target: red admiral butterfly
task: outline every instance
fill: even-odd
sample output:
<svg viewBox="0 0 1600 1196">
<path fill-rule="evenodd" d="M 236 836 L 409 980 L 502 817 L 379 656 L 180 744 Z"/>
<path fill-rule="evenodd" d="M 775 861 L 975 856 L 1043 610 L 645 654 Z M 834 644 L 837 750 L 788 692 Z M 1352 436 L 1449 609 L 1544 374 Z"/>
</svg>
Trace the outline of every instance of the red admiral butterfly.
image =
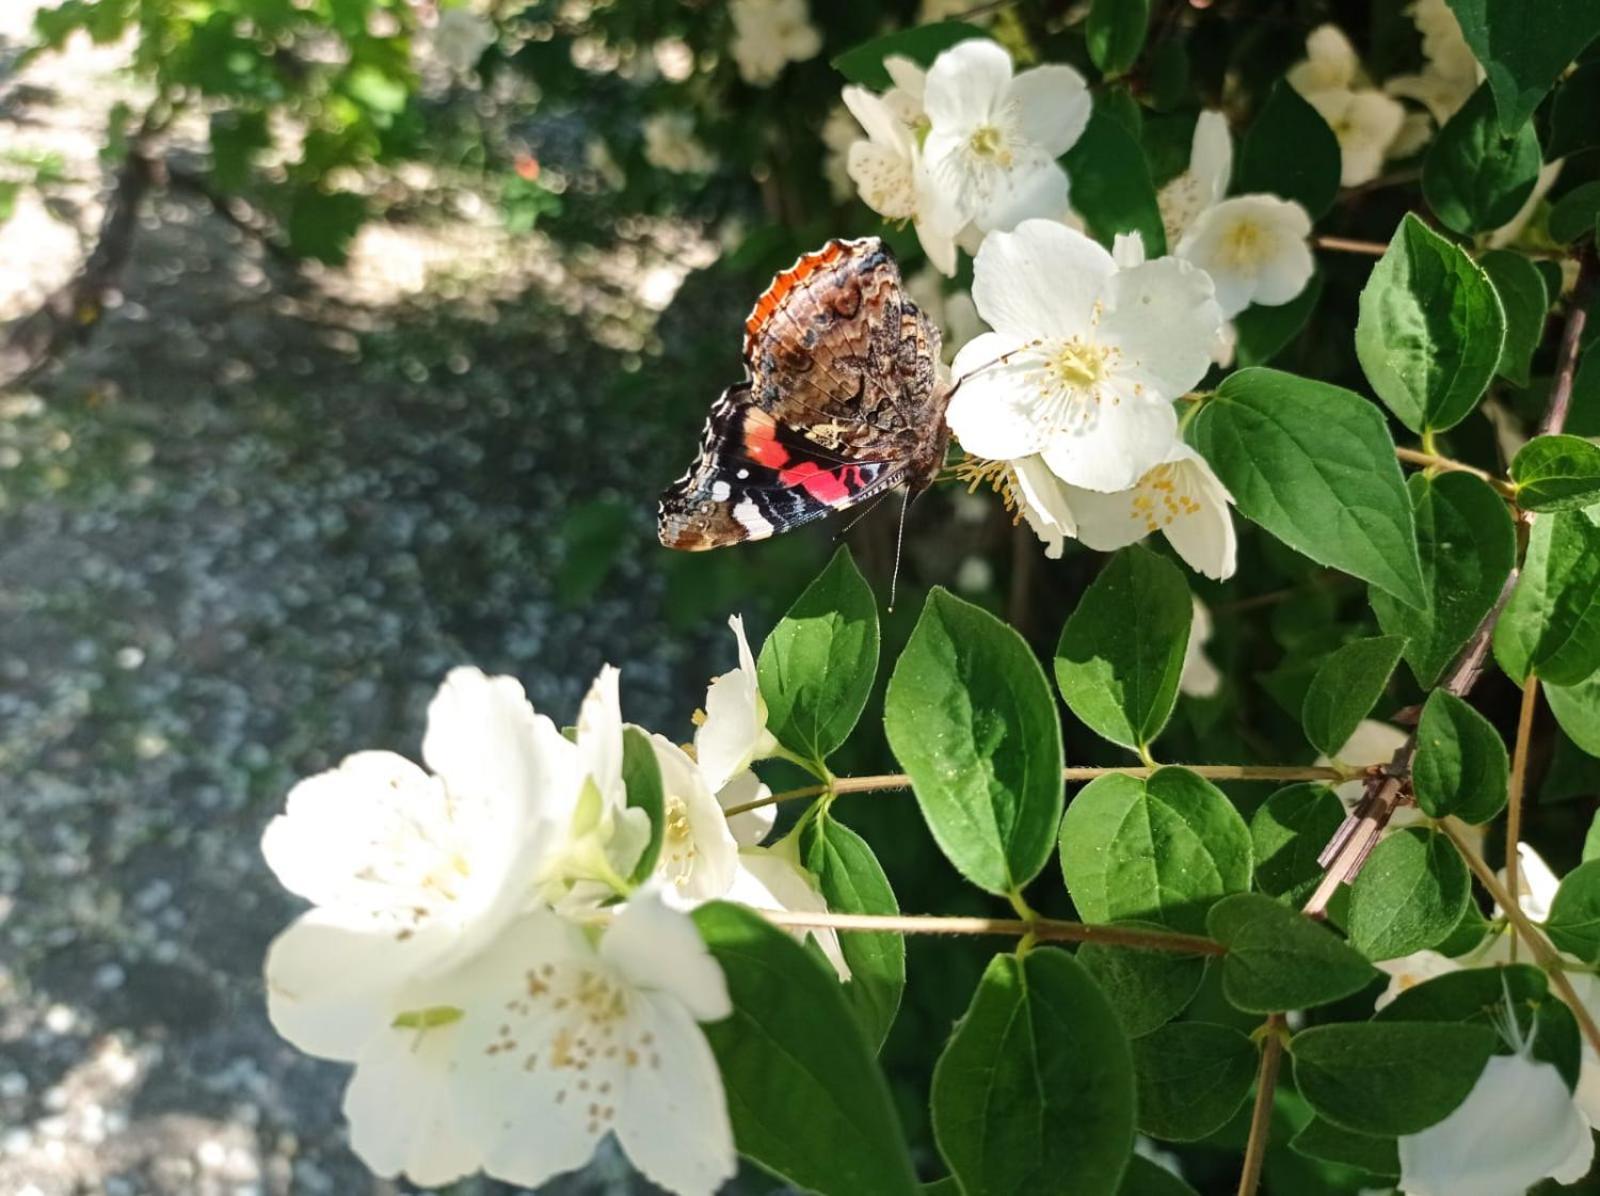
<svg viewBox="0 0 1600 1196">
<path fill-rule="evenodd" d="M 906 484 L 909 497 L 929 487 L 943 465 L 949 434 L 944 415 L 951 389 L 936 376 L 941 344 L 938 328 L 906 297 L 896 261 L 878 237 L 833 241 L 776 276 L 747 317 L 743 354 L 748 379 L 726 389 L 711 409 L 698 456 L 688 472 L 662 494 L 657 532 L 663 546 L 698 551 L 781 533 Z"/>
</svg>

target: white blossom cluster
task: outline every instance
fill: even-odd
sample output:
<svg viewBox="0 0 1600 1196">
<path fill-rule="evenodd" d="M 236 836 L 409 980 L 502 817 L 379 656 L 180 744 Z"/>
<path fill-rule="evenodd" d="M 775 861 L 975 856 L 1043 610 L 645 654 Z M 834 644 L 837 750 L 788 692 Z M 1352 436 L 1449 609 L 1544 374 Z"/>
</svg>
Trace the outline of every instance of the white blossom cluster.
<svg viewBox="0 0 1600 1196">
<path fill-rule="evenodd" d="M 750 764 L 775 750 L 741 621 L 732 619 L 741 664 L 709 685 L 703 722 L 689 748 L 649 735 L 663 783 L 662 840 L 651 876 L 636 875 L 653 831 L 645 809 L 628 806 L 617 669 L 601 670 L 569 735 L 533 709 L 517 681 L 461 667 L 449 674 L 429 708 L 420 766 L 389 752 L 363 752 L 296 786 L 263 836 L 262 851 L 279 880 L 313 907 L 274 940 L 264 965 L 270 1019 L 280 1034 L 306 1053 L 355 1065 L 343 1102 L 353 1149 L 375 1173 L 436 1187 L 478 1171 L 529 1188 L 584 1164 L 607 1133 L 650 1180 L 676 1193 L 712 1193 L 735 1172 L 736 1159 L 720 1073 L 699 1024 L 732 1012 L 725 979 L 685 911 L 717 897 L 767 909 L 819 911 L 826 907 L 792 840 L 760 847 L 773 825 L 773 806 L 725 813 L 768 795 Z M 817 941 L 842 978 L 850 973 L 830 930 Z"/>
</svg>

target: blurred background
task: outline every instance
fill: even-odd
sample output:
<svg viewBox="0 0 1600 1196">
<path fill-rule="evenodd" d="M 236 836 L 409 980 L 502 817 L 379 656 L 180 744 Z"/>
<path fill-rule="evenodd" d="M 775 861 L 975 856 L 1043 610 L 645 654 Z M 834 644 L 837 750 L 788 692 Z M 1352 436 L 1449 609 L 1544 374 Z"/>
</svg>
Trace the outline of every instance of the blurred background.
<svg viewBox="0 0 1600 1196">
<path fill-rule="evenodd" d="M 1080 5 L 873 0 L 566 0 L 449 5 L 413 0 L 2 0 L 0 41 L 0 1194 L 391 1193 L 347 1152 L 338 1106 L 347 1069 L 300 1056 L 267 1026 L 258 971 L 268 940 L 299 911 L 261 863 L 258 837 L 293 782 L 365 747 L 417 755 L 426 701 L 458 662 L 519 677 L 538 708 L 566 720 L 601 663 L 621 665 L 625 716 L 684 741 L 708 677 L 734 664 L 727 615 L 745 613 L 756 642 L 834 549 L 835 525 L 732 551 L 678 556 L 655 543 L 655 497 L 692 459 L 707 407 L 740 373 L 739 328 L 770 273 L 832 235 L 881 234 L 895 246 L 919 302 L 967 336 L 969 267 L 947 284 L 928 271 L 908 230 L 887 227 L 854 199 L 842 154 L 858 133 L 841 107 L 833 57 L 889 29 L 959 15 L 1029 60 L 1084 62 Z M 1361 626 L 1362 591 L 1259 537 L 1246 537 L 1234 584 L 1194 584 L 1216 619 L 1210 655 L 1230 678 L 1214 696 L 1184 699 L 1162 757 L 1203 762 L 1309 760 L 1294 714 L 1319 659 Z M 1156 183 L 1183 169 L 1198 107 L 1243 104 L 1300 55 L 1306 29 L 1333 15 L 1381 62 L 1417 58 L 1417 35 L 1398 4 L 1173 3 L 1157 4 L 1149 61 L 1130 81 Z M 941 488 L 912 508 L 896 609 L 885 612 L 885 661 L 899 650 L 929 586 L 943 583 L 1007 616 L 1046 653 L 1099 557 L 1071 547 L 1057 563 L 988 496 Z M 926 1122 L 927 1065 L 969 997 L 990 945 L 912 942 L 908 996 L 883 1057 L 925 1176 L 941 1174 Z M 959 914 L 988 908 L 939 859 L 907 794 L 849 797 L 836 810 L 872 842 L 907 911 Z M 1354 300 L 1371 260 L 1326 259 L 1312 331 L 1281 353 L 1285 368 L 1351 382 Z M 1597 765 L 1547 728 L 1537 761 L 1547 803 L 1595 793 Z M 1230 1190 L 1244 1123 L 1182 1153 L 1185 1172 L 1200 1191 Z M 1355 1192 L 1356 1182 L 1286 1152 L 1277 1134 L 1267 1178 L 1276 1193 Z M 1340 205 L 1327 231 L 1386 239 L 1406 201 L 1379 191 Z M 858 562 L 886 595 L 896 515 L 891 503 L 848 534 Z M 561 1191 L 648 1191 L 617 1156 L 604 1155 Z M 871 710 L 839 770 L 880 772 L 891 764 Z M 1452 433 L 1454 455 L 1494 462 L 1494 428 L 1481 419 Z M 1068 726 L 1070 760 L 1121 763 L 1113 750 Z M 1552 805 L 1551 841 L 1585 824 L 1581 805 Z M 1037 906 L 1067 912 L 1058 877 L 1044 877 Z M 1201 995 L 1203 1017 L 1235 1021 L 1215 993 Z M 1232 787 L 1247 810 L 1267 792 Z M 1510 402 L 1539 403 L 1539 379 Z"/>
</svg>

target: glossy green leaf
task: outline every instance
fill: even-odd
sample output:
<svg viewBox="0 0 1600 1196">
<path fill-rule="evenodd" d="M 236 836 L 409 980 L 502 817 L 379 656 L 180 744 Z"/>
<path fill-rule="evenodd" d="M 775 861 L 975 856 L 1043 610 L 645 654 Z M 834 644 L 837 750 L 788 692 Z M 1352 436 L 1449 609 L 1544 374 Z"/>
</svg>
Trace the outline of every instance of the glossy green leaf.
<svg viewBox="0 0 1600 1196">
<path fill-rule="evenodd" d="M 1048 860 L 1063 805 L 1061 731 L 1050 686 L 1027 644 L 1016 632 L 980 608 L 935 587 L 890 679 L 885 702 L 885 725 L 891 750 L 909 775 L 921 810 L 939 847 L 969 881 L 997 894 L 1020 890 Z"/>
<path fill-rule="evenodd" d="M 1249 1013 L 1268 1013 L 1316 1007 L 1344 998 L 1366 987 L 1378 973 L 1364 957 L 1327 928 L 1270 897 L 1259 894 L 1241 894 L 1222 899 L 1212 909 L 1207 921 L 1208 934 L 1230 949 L 1221 964 L 1224 997 L 1237 1008 Z"/>
<path fill-rule="evenodd" d="M 1487 73 L 1503 130 L 1515 130 L 1529 118 L 1564 69 L 1600 31 L 1600 7 L 1587 0 L 1544 0 L 1534 15 L 1523 0 L 1448 0 L 1470 48 Z"/>
<path fill-rule="evenodd" d="M 1215 787 L 1187 770 L 1168 766 L 1143 779 L 1120 774 L 1102 776 L 1077 792 L 1060 826 L 1061 863 L 1066 885 L 1083 920 L 1096 923 L 1127 919 L 1147 919 L 1182 931 L 1203 932 L 1208 908 L 1225 894 L 1247 892 L 1251 878 L 1250 832 L 1232 803 Z"/>
<path fill-rule="evenodd" d="M 900 1125 L 872 1047 L 853 1015 L 832 972 L 789 935 L 742 906 L 713 901 L 692 914 L 726 979 L 734 1011 L 729 1018 L 703 1026 L 721 1072 L 738 1151 L 803 1189 L 833 1196 L 858 1196 L 862 1192 L 911 1194 L 917 1186 Z"/>
<path fill-rule="evenodd" d="M 1420 686 L 1431 687 L 1460 652 L 1499 597 L 1516 558 L 1516 530 L 1505 502 L 1482 480 L 1460 471 L 1434 475 L 1414 474 L 1406 484 L 1413 507 L 1426 600 L 1419 606 L 1407 605 L 1379 589 L 1369 588 L 1369 601 L 1383 631 L 1406 638 L 1404 657 Z"/>
<path fill-rule="evenodd" d="M 1309 741 L 1325 756 L 1335 757 L 1381 695 L 1400 657 L 1405 641 L 1396 635 L 1351 640 L 1334 651 L 1320 665 L 1305 696 L 1302 708 L 1302 725 Z"/>
<path fill-rule="evenodd" d="M 1177 1176 L 1160 1165 L 1135 1152 L 1130 1158 L 1117 1196 L 1198 1196 L 1194 1188 Z"/>
<path fill-rule="evenodd" d="M 1354 1132 L 1335 1125 L 1319 1117 L 1313 1117 L 1290 1141 L 1290 1148 L 1307 1157 L 1350 1167 L 1383 1179 L 1397 1179 L 1400 1173 L 1397 1140 L 1393 1137 L 1382 1137 Z"/>
<path fill-rule="evenodd" d="M 1328 786 L 1314 783 L 1301 783 L 1278 790 L 1258 807 L 1250 822 L 1255 862 L 1255 880 L 1259 889 L 1296 906 L 1310 895 L 1323 874 L 1317 858 L 1345 818 L 1344 806 Z"/>
<path fill-rule="evenodd" d="M 825 812 L 807 825 L 802 842 L 804 865 L 815 877 L 829 911 L 893 916 L 901 911 L 887 878 L 866 840 Z M 905 986 L 905 948 L 902 934 L 840 931 L 839 943 L 852 977 L 844 986 L 845 994 L 874 1047 L 880 1047 L 894 1022 Z"/>
<path fill-rule="evenodd" d="M 1508 134 L 1500 128 L 1489 86 L 1485 84 L 1439 129 L 1424 159 L 1423 188 L 1426 201 L 1445 226 L 1464 235 L 1501 227 L 1514 217 L 1532 191 L 1543 163 L 1539 143 L 1531 122 L 1525 122 Z"/>
<path fill-rule="evenodd" d="M 1582 751 L 1592 756 L 1600 757 L 1600 671 L 1572 686 L 1545 685 L 1543 692 L 1559 725 L 1569 739 Z"/>
<path fill-rule="evenodd" d="M 1542 274 L 1530 259 L 1510 250 L 1498 249 L 1483 254 L 1477 262 L 1489 276 L 1501 301 L 1506 320 L 1506 336 L 1496 370 L 1500 376 L 1520 386 L 1528 386 L 1532 358 L 1541 340 L 1549 303 L 1549 297 Z"/>
<path fill-rule="evenodd" d="M 1407 213 L 1360 295 L 1356 342 L 1357 357 L 1376 394 L 1414 432 L 1449 429 L 1473 411 L 1496 371 L 1505 337 L 1505 317 L 1490 277 L 1460 248 L 1434 232 L 1414 215 Z"/>
<path fill-rule="evenodd" d="M 841 547 L 821 574 L 802 593 L 762 645 L 758 663 L 760 689 L 767 706 L 767 728 L 779 742 L 803 758 L 821 762 L 844 743 L 859 718 L 873 686 L 879 657 L 879 630 L 876 598 L 856 567 L 847 547 Z"/>
<path fill-rule="evenodd" d="M 1235 172 L 1234 193 L 1271 193 L 1302 203 L 1315 221 L 1331 208 L 1340 186 L 1342 159 L 1337 137 L 1317 111 L 1284 80 L 1279 80 L 1244 136 Z"/>
<path fill-rule="evenodd" d="M 1109 1000 L 1129 1038 L 1137 1038 L 1172 1020 L 1190 1003 L 1203 980 L 1206 958 L 1168 951 L 1085 943 L 1076 952 L 1077 961 L 1092 975 Z M 1117 925 L 1156 930 L 1163 929 L 1155 923 L 1123 922 Z"/>
<path fill-rule="evenodd" d="M 1247 1036 L 1230 1026 L 1191 1021 L 1166 1025 L 1133 1043 L 1139 1129 L 1150 1136 L 1171 1141 L 1193 1141 L 1209 1136 L 1230 1121 L 1248 1096 L 1256 1069 L 1257 1049 Z"/>
<path fill-rule="evenodd" d="M 1091 60 L 1109 78 L 1126 73 L 1137 59 L 1143 47 L 1149 23 L 1149 0 L 1092 0 L 1085 24 L 1085 37 Z"/>
<path fill-rule="evenodd" d="M 1174 705 L 1190 631 L 1193 603 L 1186 581 L 1176 565 L 1137 544 L 1114 554 L 1084 593 L 1064 626 L 1055 654 L 1055 675 L 1063 697 L 1073 713 L 1100 736 L 1135 750 L 1149 745 L 1165 726 Z"/>
<path fill-rule="evenodd" d="M 1551 237 L 1558 242 L 1567 243 L 1593 233 L 1600 214 L 1600 181 L 1590 181 L 1579 185 L 1561 196 L 1552 203 L 1546 226 Z"/>
<path fill-rule="evenodd" d="M 1552 161 L 1585 150 L 1600 147 L 1600 122 L 1595 121 L 1595 113 L 1600 111 L 1600 62 L 1589 62 L 1579 67 L 1562 81 L 1556 93 L 1551 113 L 1548 154 Z"/>
<path fill-rule="evenodd" d="M 1517 504 L 1525 509 L 1542 512 L 1569 510 L 1592 506 L 1600 502 L 1600 446 L 1589 440 L 1569 435 L 1541 435 L 1529 440 L 1518 452 L 1511 465 L 1510 475 L 1517 487 Z"/>
<path fill-rule="evenodd" d="M 992 960 L 965 1015 L 958 1023 L 936 1067 L 932 1087 L 932 1123 L 939 1149 L 967 1196 L 1031 1193 L 1089 1196 L 1116 1193 L 1133 1144 L 1135 1095 L 1131 1049 L 1107 1000 L 1084 969 L 1066 951 L 1038 947 L 1022 958 L 1003 954 Z"/>
<path fill-rule="evenodd" d="M 659 765 L 648 736 L 636 727 L 624 727 L 622 772 L 628 807 L 643 809 L 649 817 L 651 831 L 649 840 L 634 869 L 631 879 L 640 883 L 654 872 L 664 833 L 664 802 L 663 781 Z"/>
<path fill-rule="evenodd" d="M 849 81 L 882 92 L 892 86 L 892 80 L 882 64 L 890 56 L 904 56 L 922 67 L 929 67 L 942 51 L 960 42 L 976 38 L 988 39 L 989 35 L 982 29 L 962 21 L 947 21 L 924 25 L 887 34 L 852 48 L 832 60 L 832 66 Z"/>
<path fill-rule="evenodd" d="M 1318 562 L 1351 573 L 1415 606 L 1425 601 L 1412 514 L 1385 419 L 1372 404 L 1347 390 L 1270 369 L 1250 368 L 1230 374 L 1189 424 L 1188 436 L 1233 495 L 1240 512 L 1291 547 Z"/>
<path fill-rule="evenodd" d="M 1118 232 L 1138 231 L 1142 237 L 1148 258 L 1154 258 L 1166 252 L 1165 232 L 1153 182 L 1139 141 L 1107 108 L 1108 100 L 1099 97 L 1083 134 L 1061 159 L 1072 181 L 1072 208 L 1081 215 L 1093 237 L 1109 248 Z"/>
<path fill-rule="evenodd" d="M 1273 306 L 1257 304 L 1250 306 L 1233 320 L 1236 335 L 1235 362 L 1239 368 L 1267 364 L 1296 338 L 1309 320 L 1322 294 L 1324 278 L 1319 269 L 1300 293 L 1287 303 Z"/>
<path fill-rule="evenodd" d="M 1577 1086 L 1583 1053 L 1581 1032 L 1570 1009 L 1552 993 L 1544 971 L 1530 964 L 1505 964 L 1468 968 L 1439 975 L 1403 990 L 1383 1009 L 1373 1015 L 1376 1022 L 1460 1022 L 1484 1025 L 1502 1032 L 1506 1025 L 1508 1002 L 1523 1040 L 1531 1043 L 1531 1056 L 1555 1066 L 1571 1089 Z M 1501 1033 L 1494 1052 L 1507 1055 L 1517 1048 Z"/>
<path fill-rule="evenodd" d="M 1416 734 L 1417 746 L 1412 765 L 1413 786 L 1417 803 L 1430 817 L 1439 818 L 1452 814 L 1472 824 L 1483 824 L 1497 815 L 1507 801 L 1509 765 L 1505 744 L 1492 724 L 1465 701 L 1441 689 L 1431 694 L 1423 708 Z"/>
<path fill-rule="evenodd" d="M 1503 670 L 1520 685 L 1531 672 L 1556 685 L 1576 685 L 1600 668 L 1600 510 L 1569 510 L 1541 516 L 1533 525 L 1519 580 L 1496 626 L 1493 642 L 1494 655 Z"/>
<path fill-rule="evenodd" d="M 1588 963 L 1600 962 L 1600 861 L 1590 861 L 1581 864 L 1562 879 L 1550 907 L 1545 929 L 1552 942 L 1559 950 L 1574 955 Z"/>
<path fill-rule="evenodd" d="M 1294 1079 L 1301 1094 L 1320 1116 L 1337 1126 L 1360 1133 L 1388 1136 L 1416 1133 L 1443 1119 L 1467 1097 L 1499 1039 L 1495 1030 L 1485 1025 L 1436 1022 L 1372 1022 L 1325 1025 L 1304 1030 L 1290 1041 Z"/>
<path fill-rule="evenodd" d="M 1457 927 L 1470 899 L 1471 881 L 1467 866 L 1454 845 L 1443 834 L 1415 827 L 1391 832 L 1379 842 L 1352 885 L 1347 925 L 1351 944 L 1373 960 L 1395 959 L 1440 944 Z"/>
</svg>

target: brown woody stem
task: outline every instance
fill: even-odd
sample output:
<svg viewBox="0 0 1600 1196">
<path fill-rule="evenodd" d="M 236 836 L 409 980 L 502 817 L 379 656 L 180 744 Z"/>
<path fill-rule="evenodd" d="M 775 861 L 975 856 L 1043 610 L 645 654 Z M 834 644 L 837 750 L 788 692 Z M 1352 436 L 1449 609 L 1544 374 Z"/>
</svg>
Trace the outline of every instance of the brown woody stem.
<svg viewBox="0 0 1600 1196">
<path fill-rule="evenodd" d="M 1239 1196 L 1254 1196 L 1258 1189 L 1265 1152 L 1269 1136 L 1277 1081 L 1280 1069 L 1287 1024 L 1283 1013 L 1273 1013 L 1263 1027 L 1263 1043 L 1249 1132 L 1243 1165 L 1237 1192 Z"/>
</svg>

